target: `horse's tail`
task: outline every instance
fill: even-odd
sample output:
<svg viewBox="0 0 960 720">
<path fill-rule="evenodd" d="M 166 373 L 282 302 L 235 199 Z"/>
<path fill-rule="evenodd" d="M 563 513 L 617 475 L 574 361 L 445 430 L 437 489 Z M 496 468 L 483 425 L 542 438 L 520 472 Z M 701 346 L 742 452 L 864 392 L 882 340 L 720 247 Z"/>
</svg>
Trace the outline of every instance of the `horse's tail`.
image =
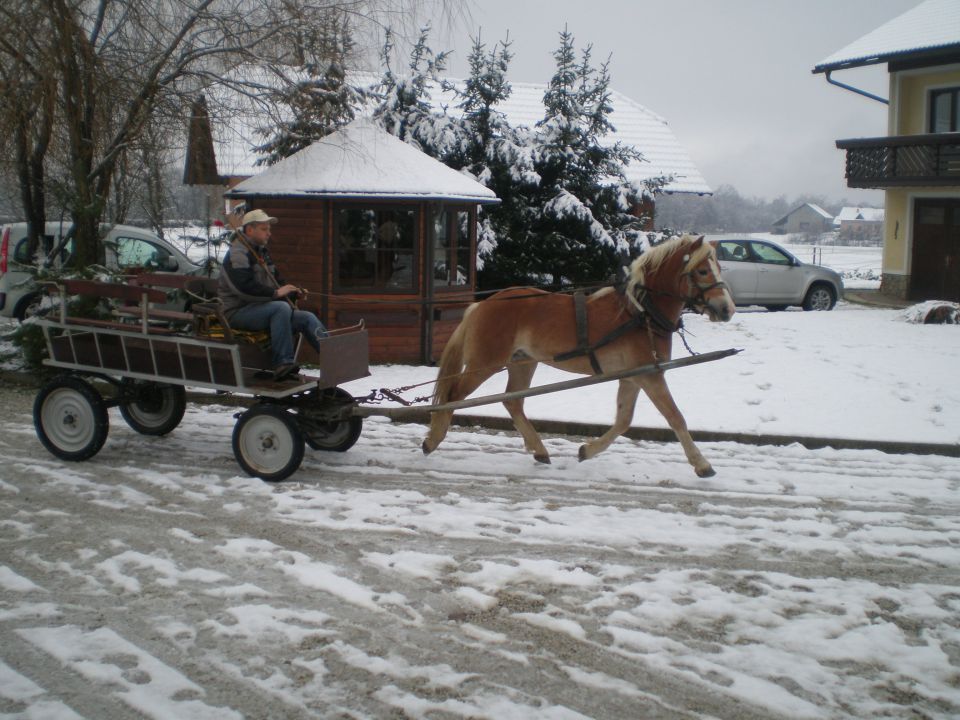
<svg viewBox="0 0 960 720">
<path fill-rule="evenodd" d="M 460 375 L 463 369 L 464 349 L 470 314 L 476 305 L 471 305 L 467 309 L 462 320 L 453 333 L 447 343 L 441 356 L 437 381 L 434 388 L 433 399 L 434 404 L 444 403 L 450 400 L 457 387 Z"/>
</svg>

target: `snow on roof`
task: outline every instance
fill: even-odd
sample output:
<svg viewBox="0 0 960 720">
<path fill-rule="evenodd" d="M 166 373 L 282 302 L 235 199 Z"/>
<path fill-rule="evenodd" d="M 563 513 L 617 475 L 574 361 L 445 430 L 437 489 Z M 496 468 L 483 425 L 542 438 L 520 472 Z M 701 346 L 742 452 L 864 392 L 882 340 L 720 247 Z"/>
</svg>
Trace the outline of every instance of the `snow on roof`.
<svg viewBox="0 0 960 720">
<path fill-rule="evenodd" d="M 626 174 L 628 179 L 638 184 L 649 178 L 663 175 L 675 178 L 665 188 L 665 192 L 708 194 L 712 191 L 682 145 L 677 140 L 665 119 L 650 111 L 621 93 L 612 90 L 611 98 L 613 109 L 610 119 L 616 130 L 604 139 L 611 144 L 617 141 L 632 146 L 642 153 L 645 161 L 629 164 Z M 253 148 L 263 143 L 263 135 L 257 132 L 257 121 L 245 119 L 245 113 L 233 113 L 227 122 L 214 123 L 213 130 L 219 173 L 230 176 L 251 176 L 261 172 L 261 167 L 255 165 L 258 157 Z M 504 113 L 512 125 L 534 126 L 544 115 L 543 97 L 546 85 L 526 83 L 511 83 L 512 95 L 496 108 Z M 456 113 L 456 102 L 451 93 L 443 91 L 435 84 L 430 87 L 435 109 L 446 107 L 450 114 Z M 357 85 L 372 85 L 380 79 L 374 73 L 358 73 L 350 78 Z M 251 118 L 266 117 L 255 110 L 247 115 Z M 462 81 L 450 81 L 457 85 L 462 85 Z"/>
<path fill-rule="evenodd" d="M 874 64 L 891 60 L 900 55 L 941 48 L 960 47 L 960 3 L 955 0 L 927 0 L 912 9 L 892 19 L 885 24 L 836 52 L 815 66 L 813 73 L 855 66 Z"/>
<path fill-rule="evenodd" d="M 317 196 L 346 198 L 372 195 L 402 199 L 458 200 L 487 204 L 499 202 L 493 192 L 470 177 L 454 170 L 386 132 L 366 118 L 361 118 L 236 185 L 228 194 L 231 198 L 249 195 L 294 196 Z"/>
<path fill-rule="evenodd" d="M 712 191 L 684 148 L 675 137 L 666 120 L 619 92 L 611 90 L 611 104 L 613 111 L 609 118 L 615 130 L 600 141 L 609 145 L 618 142 L 635 147 L 643 156 L 643 161 L 629 164 L 625 172 L 627 179 L 639 185 L 645 180 L 660 176 L 672 176 L 673 180 L 664 189 L 669 192 L 708 194 Z M 496 107 L 512 125 L 533 128 L 544 116 L 543 98 L 547 87 L 542 84 L 511 82 L 511 95 Z M 438 92 L 437 97 L 453 112 L 456 101 L 451 93 Z M 450 81 L 459 88 L 463 86 L 463 81 Z"/>
<path fill-rule="evenodd" d="M 785 224 L 790 216 L 799 211 L 805 208 L 809 208 L 827 220 L 834 221 L 834 216 L 816 204 L 810 203 L 804 203 L 791 211 L 772 224 L 775 226 Z"/>
<path fill-rule="evenodd" d="M 850 207 L 843 207 L 835 220 L 836 223 L 854 221 L 881 222 L 884 220 L 884 208 Z"/>
</svg>

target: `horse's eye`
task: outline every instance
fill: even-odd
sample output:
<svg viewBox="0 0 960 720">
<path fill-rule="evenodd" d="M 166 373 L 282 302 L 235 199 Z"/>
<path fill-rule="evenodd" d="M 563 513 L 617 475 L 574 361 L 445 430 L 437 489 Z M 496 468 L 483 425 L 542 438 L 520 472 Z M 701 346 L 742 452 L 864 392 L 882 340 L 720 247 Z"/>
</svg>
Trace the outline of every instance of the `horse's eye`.
<svg viewBox="0 0 960 720">
<path fill-rule="evenodd" d="M 698 271 L 700 275 L 705 277 L 709 274 L 709 270 L 705 269 L 699 269 Z"/>
</svg>

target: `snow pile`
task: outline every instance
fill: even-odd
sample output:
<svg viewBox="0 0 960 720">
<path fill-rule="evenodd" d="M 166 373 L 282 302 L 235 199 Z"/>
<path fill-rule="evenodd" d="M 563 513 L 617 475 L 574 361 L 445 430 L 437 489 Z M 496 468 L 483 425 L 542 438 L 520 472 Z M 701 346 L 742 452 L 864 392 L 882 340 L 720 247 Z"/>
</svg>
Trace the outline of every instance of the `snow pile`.
<svg viewBox="0 0 960 720">
<path fill-rule="evenodd" d="M 911 306 L 902 311 L 898 318 L 906 322 L 918 324 L 960 324 L 960 304 L 950 302 L 931 300 Z"/>
</svg>

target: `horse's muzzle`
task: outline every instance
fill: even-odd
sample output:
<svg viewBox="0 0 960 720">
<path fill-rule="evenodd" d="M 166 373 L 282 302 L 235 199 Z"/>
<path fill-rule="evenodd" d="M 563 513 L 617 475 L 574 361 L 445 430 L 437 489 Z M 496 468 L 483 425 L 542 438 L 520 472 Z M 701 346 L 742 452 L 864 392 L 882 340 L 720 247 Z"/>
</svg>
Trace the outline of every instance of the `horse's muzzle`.
<svg viewBox="0 0 960 720">
<path fill-rule="evenodd" d="M 711 322 L 726 322 L 730 320 L 735 313 L 735 306 L 727 291 L 724 290 L 721 297 L 708 299 L 705 305 L 705 310 Z"/>
</svg>

